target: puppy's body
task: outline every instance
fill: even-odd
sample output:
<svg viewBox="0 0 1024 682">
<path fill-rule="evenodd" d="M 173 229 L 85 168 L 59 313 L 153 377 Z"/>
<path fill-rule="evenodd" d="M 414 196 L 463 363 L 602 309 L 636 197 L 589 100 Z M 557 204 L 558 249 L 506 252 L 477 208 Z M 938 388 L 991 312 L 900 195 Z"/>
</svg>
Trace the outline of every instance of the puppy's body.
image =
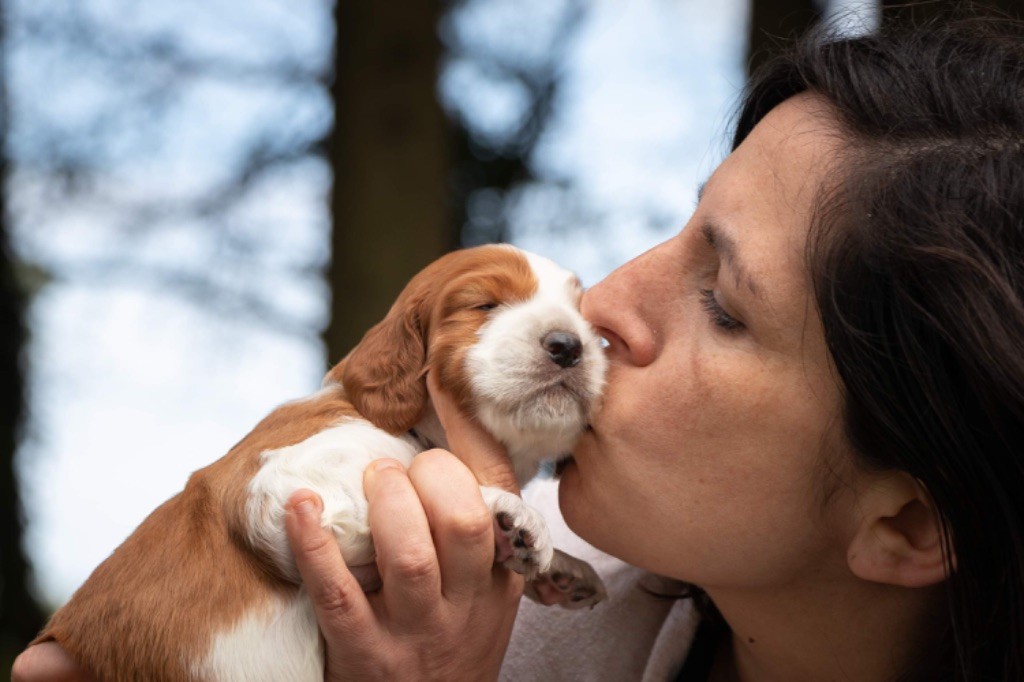
<svg viewBox="0 0 1024 682">
<path fill-rule="evenodd" d="M 428 400 L 423 378 L 427 370 L 437 373 L 442 386 L 508 448 L 521 485 L 534 476 L 541 460 L 563 456 L 585 427 L 603 382 L 604 360 L 595 338 L 578 313 L 579 284 L 574 277 L 545 260 L 508 247 L 484 247 L 448 255 L 414 278 L 385 319 L 328 376 L 321 392 L 278 408 L 220 460 L 192 475 L 183 491 L 153 512 L 55 615 L 39 639 L 56 639 L 85 667 L 103 680 L 311 680 L 323 677 L 323 650 L 311 604 L 300 586 L 284 530 L 285 501 L 299 488 L 313 489 L 325 502 L 321 523 L 332 530 L 348 566 L 372 564 L 374 557 L 361 474 L 372 460 L 389 456 L 406 464 L 430 445 L 446 445 Z M 508 558 L 505 564 L 543 580 L 553 552 L 539 517 L 512 494 L 484 488 L 483 497 L 511 536 L 525 531 L 534 541 Z M 598 579 L 582 563 L 557 553 L 558 575 L 572 574 L 583 588 L 574 599 L 591 604 L 603 595 Z M 566 333 L 580 342 L 567 350 Z"/>
</svg>

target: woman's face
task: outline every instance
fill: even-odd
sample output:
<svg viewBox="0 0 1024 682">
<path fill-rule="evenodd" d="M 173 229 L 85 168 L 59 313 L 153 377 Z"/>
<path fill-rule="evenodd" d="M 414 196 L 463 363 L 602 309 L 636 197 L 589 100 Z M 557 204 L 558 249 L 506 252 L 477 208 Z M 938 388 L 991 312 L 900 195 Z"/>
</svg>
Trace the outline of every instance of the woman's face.
<svg viewBox="0 0 1024 682">
<path fill-rule="evenodd" d="M 706 587 L 779 585 L 819 566 L 824 556 L 839 551 L 836 537 L 844 531 L 825 495 L 829 465 L 838 461 L 840 394 L 830 366 L 804 260 L 804 249 L 814 201 L 839 144 L 835 126 L 817 99 L 804 94 L 784 102 L 769 113 L 707 181 L 694 216 L 678 235 L 621 267 L 584 295 L 583 313 L 609 341 L 610 368 L 603 408 L 561 478 L 561 507 L 570 526 L 597 547 L 647 569 Z"/>
</svg>

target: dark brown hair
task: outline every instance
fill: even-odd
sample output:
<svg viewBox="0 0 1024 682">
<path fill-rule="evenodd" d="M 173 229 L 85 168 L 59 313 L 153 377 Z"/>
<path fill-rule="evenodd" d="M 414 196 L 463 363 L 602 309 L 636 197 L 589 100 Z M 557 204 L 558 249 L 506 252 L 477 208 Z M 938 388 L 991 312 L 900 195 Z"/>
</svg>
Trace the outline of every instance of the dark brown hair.
<svg viewBox="0 0 1024 682">
<path fill-rule="evenodd" d="M 765 65 L 750 82 L 738 119 L 734 149 L 773 106 L 800 92 L 814 92 L 829 102 L 845 133 L 847 153 L 834 189 L 825 196 L 808 247 L 809 267 L 831 357 L 844 388 L 845 434 L 865 466 L 906 471 L 925 485 L 941 517 L 948 568 L 948 620 L 939 627 L 943 644 L 907 676 L 917 679 L 1024 680 L 1024 27 L 1017 22 L 974 15 L 914 28 L 886 28 L 865 37 L 807 36 L 794 51 Z"/>
</svg>

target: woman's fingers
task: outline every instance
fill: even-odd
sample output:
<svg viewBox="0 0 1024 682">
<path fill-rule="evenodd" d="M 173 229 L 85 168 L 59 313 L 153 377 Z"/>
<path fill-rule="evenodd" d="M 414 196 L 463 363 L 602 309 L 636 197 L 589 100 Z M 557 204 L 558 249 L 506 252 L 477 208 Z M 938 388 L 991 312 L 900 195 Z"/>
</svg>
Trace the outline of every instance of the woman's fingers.
<svg viewBox="0 0 1024 682">
<path fill-rule="evenodd" d="M 412 627 L 420 627 L 439 605 L 441 591 L 441 580 L 438 562 L 430 527 L 417 492 L 401 464 L 392 458 L 373 461 L 364 472 L 364 492 L 368 501 L 368 519 L 375 546 L 383 586 L 382 593 L 390 621 L 402 621 Z"/>
<path fill-rule="evenodd" d="M 441 574 L 442 594 L 451 601 L 470 596 L 489 586 L 494 560 L 494 542 L 492 517 L 480 494 L 478 483 L 468 468 L 452 454 L 443 450 L 431 450 L 417 456 L 410 467 L 409 477 L 419 496 L 433 535 Z"/>
<path fill-rule="evenodd" d="M 512 464 L 503 446 L 498 442 L 476 422 L 462 413 L 449 395 L 439 388 L 436 378 L 432 372 L 427 377 L 427 383 L 432 402 L 447 436 L 450 450 L 469 467 L 481 485 L 491 486 L 518 493 L 518 486 Z"/>
<path fill-rule="evenodd" d="M 318 497 L 308 490 L 298 490 L 289 500 L 285 522 L 291 548 L 304 585 L 312 600 L 320 626 L 334 637 L 344 636 L 369 641 L 378 634 L 377 621 L 359 583 L 345 565 L 335 539 L 331 533 L 320 525 L 322 505 Z"/>
</svg>

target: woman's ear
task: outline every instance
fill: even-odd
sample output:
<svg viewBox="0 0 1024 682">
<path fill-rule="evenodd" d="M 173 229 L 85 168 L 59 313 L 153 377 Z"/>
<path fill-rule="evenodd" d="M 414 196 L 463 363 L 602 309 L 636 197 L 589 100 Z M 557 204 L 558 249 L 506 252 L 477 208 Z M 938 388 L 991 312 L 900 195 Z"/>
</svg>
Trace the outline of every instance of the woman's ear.
<svg viewBox="0 0 1024 682">
<path fill-rule="evenodd" d="M 328 376 L 328 380 L 341 380 L 347 398 L 361 414 L 375 425 L 393 434 L 405 432 L 417 423 L 425 410 L 427 399 L 425 380 L 426 366 L 427 321 L 422 319 L 417 304 L 402 296 L 384 319 L 368 331 L 360 342 Z"/>
<path fill-rule="evenodd" d="M 943 542 L 940 520 L 929 495 L 921 483 L 905 472 L 892 472 L 875 479 L 860 496 L 858 507 L 861 514 L 847 552 L 847 562 L 852 572 L 864 580 L 907 587 L 924 587 L 942 582 L 947 576 L 947 564 L 943 552 Z M 950 557 L 950 564 L 955 565 L 955 558 Z"/>
</svg>

